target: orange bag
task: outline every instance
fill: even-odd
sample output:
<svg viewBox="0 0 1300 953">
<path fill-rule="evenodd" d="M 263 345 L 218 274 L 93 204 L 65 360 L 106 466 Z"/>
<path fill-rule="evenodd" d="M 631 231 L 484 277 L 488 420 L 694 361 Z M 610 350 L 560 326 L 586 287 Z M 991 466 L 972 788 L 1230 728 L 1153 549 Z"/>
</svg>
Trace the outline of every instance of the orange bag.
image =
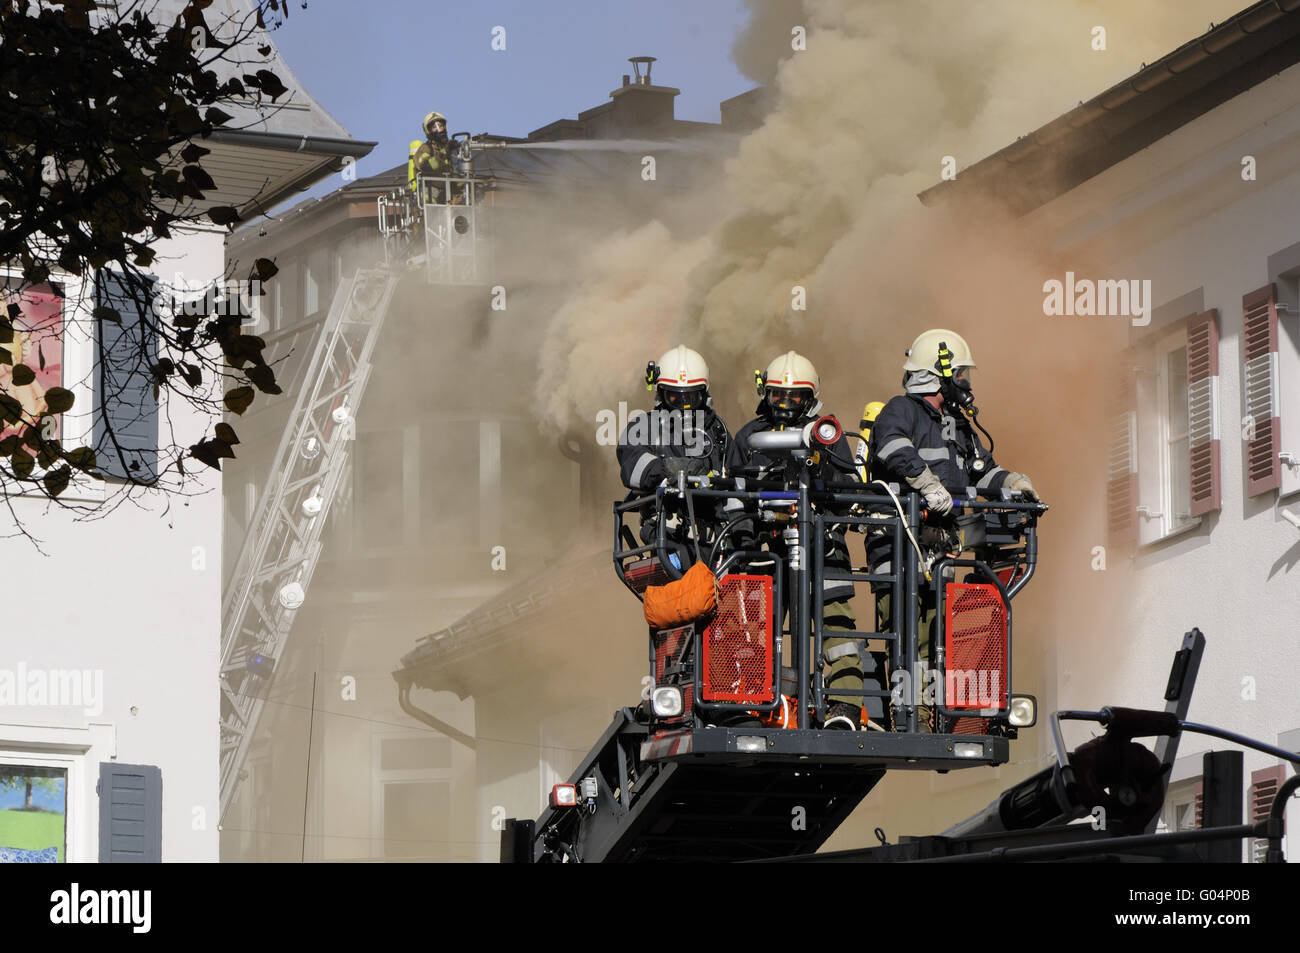
<svg viewBox="0 0 1300 953">
<path fill-rule="evenodd" d="M 681 578 L 661 586 L 648 586 L 644 594 L 643 605 L 645 618 L 652 629 L 665 629 L 687 624 L 712 612 L 717 605 L 717 582 L 712 572 L 704 562 L 696 562 Z"/>
</svg>

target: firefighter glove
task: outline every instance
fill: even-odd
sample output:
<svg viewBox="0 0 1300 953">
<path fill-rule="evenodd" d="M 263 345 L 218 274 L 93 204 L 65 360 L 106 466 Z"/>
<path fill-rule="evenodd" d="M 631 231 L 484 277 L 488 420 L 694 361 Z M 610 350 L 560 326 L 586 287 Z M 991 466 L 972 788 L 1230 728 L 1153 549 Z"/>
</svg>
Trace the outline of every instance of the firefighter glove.
<svg viewBox="0 0 1300 953">
<path fill-rule="evenodd" d="M 1039 498 L 1030 480 L 1026 475 L 1016 472 L 1009 472 L 1003 484 L 1003 488 L 1012 492 L 1020 492 L 1024 500 L 1031 502 L 1038 502 Z"/>
<path fill-rule="evenodd" d="M 914 477 L 907 478 L 907 483 L 915 490 L 923 495 L 927 507 L 931 512 L 941 516 L 946 515 L 952 510 L 953 500 L 950 494 L 936 475 L 928 467 L 921 473 Z"/>
</svg>

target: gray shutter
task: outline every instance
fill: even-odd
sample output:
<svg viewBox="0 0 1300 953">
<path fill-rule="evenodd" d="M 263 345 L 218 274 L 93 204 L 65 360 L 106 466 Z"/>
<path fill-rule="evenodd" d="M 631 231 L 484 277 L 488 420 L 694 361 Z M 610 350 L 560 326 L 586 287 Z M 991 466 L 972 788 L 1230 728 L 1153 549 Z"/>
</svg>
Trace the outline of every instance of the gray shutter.
<svg viewBox="0 0 1300 953">
<path fill-rule="evenodd" d="M 96 340 L 94 367 L 93 447 L 99 471 L 106 476 L 146 483 L 156 479 L 158 436 L 158 402 L 154 396 L 151 364 L 156 360 L 156 343 L 142 318 L 141 305 L 152 299 L 153 286 L 131 295 L 120 274 L 102 270 L 96 274 L 96 306 L 118 311 L 121 323 L 95 318 Z M 109 437 L 110 425 L 117 447 Z"/>
<path fill-rule="evenodd" d="M 161 773 L 159 767 L 102 762 L 97 790 L 100 798 L 99 862 L 161 863 L 162 817 L 162 790 Z"/>
</svg>

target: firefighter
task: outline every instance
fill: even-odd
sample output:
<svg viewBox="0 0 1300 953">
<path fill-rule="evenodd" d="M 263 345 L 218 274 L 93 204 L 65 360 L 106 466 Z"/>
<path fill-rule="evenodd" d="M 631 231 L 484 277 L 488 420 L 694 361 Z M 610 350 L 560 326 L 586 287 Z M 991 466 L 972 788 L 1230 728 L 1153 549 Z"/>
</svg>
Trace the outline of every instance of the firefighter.
<svg viewBox="0 0 1300 953">
<path fill-rule="evenodd" d="M 683 345 L 665 352 L 659 361 L 647 364 L 646 386 L 655 392 L 654 408 L 650 413 L 631 420 L 620 437 L 617 452 L 623 484 L 635 492 L 649 492 L 666 480 L 675 480 L 678 472 L 683 470 L 688 476 L 722 472 L 731 437 L 723 421 L 713 412 L 707 364 L 699 353 Z"/>
<path fill-rule="evenodd" d="M 731 436 L 723 420 L 713 411 L 707 364 L 698 352 L 680 345 L 647 364 L 645 383 L 655 394 L 653 410 L 632 417 L 618 440 L 617 456 L 624 485 L 630 489 L 628 499 L 653 492 L 661 484 L 678 482 L 679 474 L 702 476 L 722 473 Z M 695 540 L 688 534 L 690 509 L 668 513 L 667 534 L 673 544 L 671 556 L 683 570 L 694 560 L 694 543 L 723 521 L 719 507 L 695 508 Z M 643 544 L 655 539 L 657 524 L 643 512 L 640 533 Z"/>
<path fill-rule="evenodd" d="M 423 176 L 449 176 L 452 171 L 446 119 L 440 112 L 432 111 L 423 120 L 423 128 L 426 138 L 423 143 L 413 144 L 408 163 L 408 180 L 412 191 L 418 193 L 418 177 Z M 442 186 L 436 188 L 437 204 L 443 204 L 446 198 Z"/>
<path fill-rule="evenodd" d="M 735 475 L 769 476 L 788 464 L 748 448 L 748 437 L 755 432 L 802 427 L 820 416 L 823 406 L 819 398 L 819 377 L 812 362 L 792 350 L 774 359 L 757 381 L 761 398 L 756 417 L 738 432 L 728 457 L 728 470 Z M 823 640 L 823 661 L 830 666 L 825 683 L 828 703 L 824 728 L 856 731 L 861 725 L 863 697 L 837 693 L 863 690 L 863 673 L 858 649 L 861 644 L 853 639 L 828 637 Z M 824 630 L 854 631 L 857 621 L 849 601 L 855 592 L 851 581 L 825 580 L 822 593 Z M 853 455 L 846 438 L 842 438 L 821 457 L 811 470 L 815 486 L 818 481 L 860 482 Z M 825 549 L 825 567 L 844 571 L 851 568 L 843 527 L 830 527 Z"/>
<path fill-rule="evenodd" d="M 999 467 L 970 426 L 975 414 L 971 372 L 976 366 L 970 349 L 964 338 L 949 329 L 929 329 L 917 337 L 907 352 L 902 383 L 906 393 L 892 398 L 877 415 L 870 433 L 869 470 L 870 479 L 903 484 L 921 494 L 931 522 L 951 526 L 955 494 L 963 495 L 969 485 L 983 494 L 993 496 L 1003 489 L 1019 492 L 1026 501 L 1037 501 L 1037 495 L 1028 476 Z M 919 660 L 933 671 L 932 632 L 934 617 L 934 590 L 923 585 L 918 626 Z M 867 559 L 873 573 L 890 572 L 892 540 L 884 534 L 868 536 Z M 881 584 L 877 589 L 877 631 L 890 632 L 893 617 L 888 588 Z M 931 731 L 931 706 L 920 705 L 919 730 Z M 924 687 L 917 672 L 913 691 L 919 696 Z"/>
</svg>

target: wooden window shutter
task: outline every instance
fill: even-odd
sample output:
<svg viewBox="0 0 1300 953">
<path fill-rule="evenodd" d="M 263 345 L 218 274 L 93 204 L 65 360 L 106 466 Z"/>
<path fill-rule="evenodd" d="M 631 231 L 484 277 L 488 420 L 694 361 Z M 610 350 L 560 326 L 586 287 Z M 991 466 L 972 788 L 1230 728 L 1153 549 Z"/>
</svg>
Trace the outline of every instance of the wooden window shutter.
<svg viewBox="0 0 1300 953">
<path fill-rule="evenodd" d="M 160 769 L 155 766 L 133 765 L 101 761 L 97 790 L 100 800 L 99 859 L 101 863 L 146 862 L 159 863 L 162 858 L 162 785 Z"/>
<path fill-rule="evenodd" d="M 1281 487 L 1278 355 L 1278 326 L 1275 287 L 1271 284 L 1243 296 L 1243 346 L 1245 409 L 1250 427 L 1253 423 L 1253 435 L 1247 430 L 1245 467 L 1248 496 L 1255 496 Z"/>
<path fill-rule="evenodd" d="M 1284 766 L 1278 765 L 1273 767 L 1252 771 L 1249 798 L 1250 823 L 1256 823 L 1267 820 L 1275 797 L 1286 777 L 1286 770 Z M 1251 842 L 1251 862 L 1258 863 L 1263 862 L 1267 849 L 1267 840 L 1255 837 Z"/>
<path fill-rule="evenodd" d="M 1204 784 L 1203 779 L 1198 779 L 1195 784 L 1194 803 L 1195 827 L 1198 830 L 1203 829 L 1203 788 Z"/>
<path fill-rule="evenodd" d="M 1219 406 L 1219 334 L 1217 310 L 1211 310 L 1191 319 L 1188 324 L 1187 363 L 1190 472 L 1190 516 L 1197 517 L 1219 510 L 1221 505 Z"/>
<path fill-rule="evenodd" d="M 1111 410 L 1107 452 L 1107 517 L 1108 541 L 1112 546 L 1136 542 L 1138 532 L 1138 485 L 1136 363 L 1136 351 L 1127 348 L 1119 354 L 1110 393 Z"/>
<path fill-rule="evenodd" d="M 117 321 L 102 316 L 95 320 L 94 392 L 93 445 L 98 470 L 106 476 L 148 484 L 156 479 L 159 434 L 159 403 L 155 395 L 151 365 L 156 356 L 156 343 L 142 306 L 152 300 L 156 284 L 131 292 L 123 276 L 103 269 L 96 274 L 96 306 L 117 312 Z"/>
</svg>

